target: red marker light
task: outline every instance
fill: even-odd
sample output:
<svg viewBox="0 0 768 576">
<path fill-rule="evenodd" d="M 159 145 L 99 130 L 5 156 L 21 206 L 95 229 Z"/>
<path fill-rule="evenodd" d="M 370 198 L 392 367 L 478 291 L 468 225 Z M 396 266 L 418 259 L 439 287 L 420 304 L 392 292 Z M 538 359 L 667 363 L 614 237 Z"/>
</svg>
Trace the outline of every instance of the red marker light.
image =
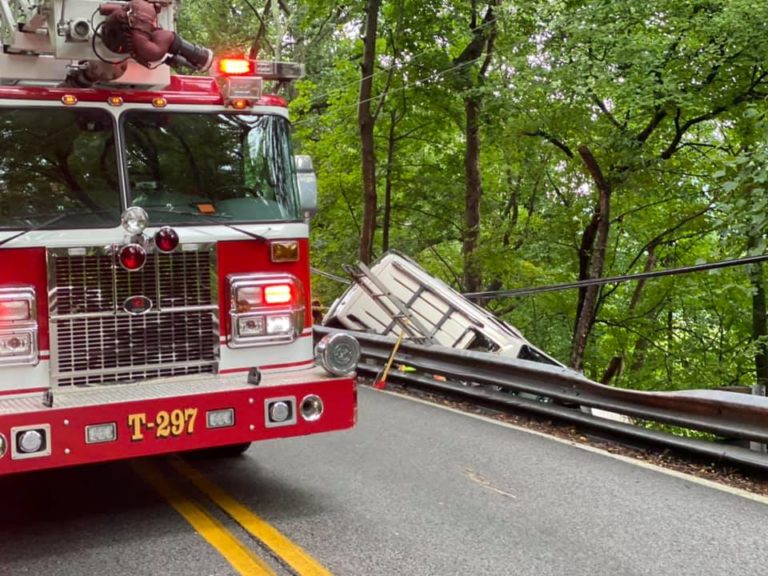
<svg viewBox="0 0 768 576">
<path fill-rule="evenodd" d="M 179 243 L 179 237 L 175 230 L 169 227 L 163 227 L 155 233 L 154 240 L 157 250 L 163 253 L 171 253 L 176 249 Z"/>
<path fill-rule="evenodd" d="M 264 287 L 264 300 L 266 304 L 274 305 L 277 304 L 287 304 L 292 302 L 293 298 L 291 287 L 289 284 L 282 284 L 278 285 L 270 285 Z"/>
<path fill-rule="evenodd" d="M 218 70 L 220 74 L 227 76 L 238 76 L 253 75 L 255 67 L 253 61 L 242 58 L 221 58 L 218 63 Z"/>
<path fill-rule="evenodd" d="M 132 272 L 140 270 L 144 265 L 146 261 L 146 252 L 143 247 L 137 244 L 129 244 L 120 249 L 119 254 L 119 261 L 122 267 L 127 271 Z"/>
</svg>

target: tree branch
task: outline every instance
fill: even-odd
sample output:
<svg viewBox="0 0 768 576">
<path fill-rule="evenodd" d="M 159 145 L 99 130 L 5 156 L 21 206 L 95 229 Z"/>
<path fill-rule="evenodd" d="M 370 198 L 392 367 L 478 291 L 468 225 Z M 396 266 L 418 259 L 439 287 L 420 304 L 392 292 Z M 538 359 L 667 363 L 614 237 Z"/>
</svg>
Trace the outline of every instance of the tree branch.
<svg viewBox="0 0 768 576">
<path fill-rule="evenodd" d="M 572 150 L 564 143 L 548 133 L 543 130 L 538 130 L 531 132 L 523 132 L 523 135 L 534 137 L 541 137 L 555 146 L 565 153 L 569 158 L 573 159 L 575 156 Z"/>
<path fill-rule="evenodd" d="M 658 107 L 656 112 L 645 129 L 636 136 L 636 139 L 641 143 L 645 143 L 652 134 L 667 116 L 667 112 Z"/>
<path fill-rule="evenodd" d="M 619 122 L 613 115 L 607 108 L 604 102 L 596 94 L 592 93 L 590 95 L 593 101 L 598 107 L 612 125 L 622 131 L 627 127 Z"/>
</svg>

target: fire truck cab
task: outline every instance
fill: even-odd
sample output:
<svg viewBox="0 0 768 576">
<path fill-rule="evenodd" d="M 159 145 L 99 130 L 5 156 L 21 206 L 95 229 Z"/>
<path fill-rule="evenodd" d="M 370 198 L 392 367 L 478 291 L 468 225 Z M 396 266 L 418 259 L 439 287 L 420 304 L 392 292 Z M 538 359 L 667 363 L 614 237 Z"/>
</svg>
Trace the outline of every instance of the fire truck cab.
<svg viewBox="0 0 768 576">
<path fill-rule="evenodd" d="M 301 71 L 295 64 L 214 58 L 208 49 L 185 42 L 174 31 L 176 0 L 0 0 L 0 148 L 0 474 L 232 445 L 350 428 L 356 422 L 355 368 L 360 348 L 354 339 L 338 336 L 313 346 L 309 252 L 309 219 L 317 205 L 311 160 L 293 155 L 286 102 L 264 90 L 265 84 L 290 81 Z M 208 75 L 172 75 L 169 64 L 209 70 Z M 149 27 L 137 24 L 137 14 L 149 7 L 156 12 Z M 164 53 L 161 61 L 148 61 L 158 45 Z"/>
</svg>

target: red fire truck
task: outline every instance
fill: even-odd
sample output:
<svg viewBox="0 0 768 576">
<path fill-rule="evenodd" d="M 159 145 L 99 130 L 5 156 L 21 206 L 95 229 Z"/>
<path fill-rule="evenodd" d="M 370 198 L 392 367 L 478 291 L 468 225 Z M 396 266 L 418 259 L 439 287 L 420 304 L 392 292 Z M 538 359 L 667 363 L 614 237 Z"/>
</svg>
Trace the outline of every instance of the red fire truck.
<svg viewBox="0 0 768 576">
<path fill-rule="evenodd" d="M 0 147 L 0 475 L 132 457 L 211 448 L 244 449 L 251 441 L 289 437 L 350 428 L 356 420 L 355 366 L 360 350 L 353 338 L 336 337 L 313 346 L 308 233 L 308 222 L 317 205 L 314 176 L 309 158 L 293 156 L 286 102 L 263 87 L 288 82 L 301 71 L 293 64 L 213 57 L 209 50 L 187 42 L 174 32 L 177 0 L 0 0 Z M 169 66 L 208 70 L 207 75 L 175 76 Z"/>
</svg>

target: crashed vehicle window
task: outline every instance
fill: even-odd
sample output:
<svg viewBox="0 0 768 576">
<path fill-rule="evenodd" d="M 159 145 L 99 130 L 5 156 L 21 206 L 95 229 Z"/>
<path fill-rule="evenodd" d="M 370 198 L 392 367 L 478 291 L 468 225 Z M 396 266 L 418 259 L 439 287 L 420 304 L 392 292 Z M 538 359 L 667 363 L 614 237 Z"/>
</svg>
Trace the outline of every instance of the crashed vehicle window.
<svg viewBox="0 0 768 576">
<path fill-rule="evenodd" d="M 39 107 L 21 109 L 0 107 L 0 229 L 12 229 L 40 227 L 61 228 L 89 228 L 118 226 L 120 219 L 120 198 L 115 146 L 114 121 L 106 111 L 95 109 L 70 109 Z"/>
<path fill-rule="evenodd" d="M 123 118 L 128 176 L 132 204 L 145 207 L 152 222 L 193 223 L 213 219 L 247 222 L 301 220 L 288 122 L 283 118 L 266 115 L 175 113 L 147 111 L 128 111 Z"/>
</svg>

